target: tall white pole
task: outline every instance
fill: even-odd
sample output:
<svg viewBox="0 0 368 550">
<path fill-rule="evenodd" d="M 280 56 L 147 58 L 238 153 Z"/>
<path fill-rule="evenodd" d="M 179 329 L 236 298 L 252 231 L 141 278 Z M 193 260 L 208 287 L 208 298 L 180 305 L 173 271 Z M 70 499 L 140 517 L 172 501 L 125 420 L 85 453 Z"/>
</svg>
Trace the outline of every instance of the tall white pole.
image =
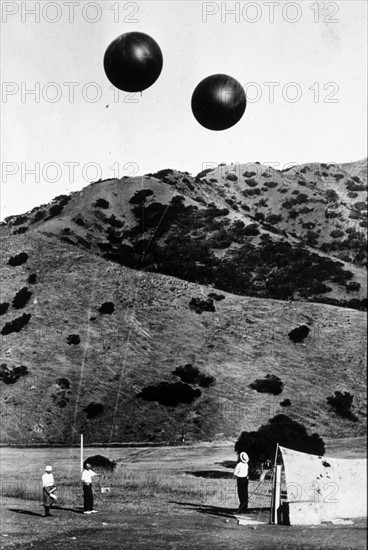
<svg viewBox="0 0 368 550">
<path fill-rule="evenodd" d="M 276 476 L 276 468 L 279 445 L 277 442 L 276 448 L 274 462 L 273 468 L 272 485 L 271 503 L 270 510 L 270 520 L 269 520 L 272 525 L 274 517 L 273 509 L 274 511 L 275 501 L 275 496 Z"/>
<path fill-rule="evenodd" d="M 83 470 L 83 434 L 81 434 L 80 439 L 80 463 L 81 473 Z"/>
<path fill-rule="evenodd" d="M 273 523 L 276 524 L 278 523 L 278 511 L 280 506 L 281 488 L 281 472 L 282 466 L 280 465 L 276 465 L 275 485 L 274 492 L 275 490 L 274 498 Z"/>
</svg>

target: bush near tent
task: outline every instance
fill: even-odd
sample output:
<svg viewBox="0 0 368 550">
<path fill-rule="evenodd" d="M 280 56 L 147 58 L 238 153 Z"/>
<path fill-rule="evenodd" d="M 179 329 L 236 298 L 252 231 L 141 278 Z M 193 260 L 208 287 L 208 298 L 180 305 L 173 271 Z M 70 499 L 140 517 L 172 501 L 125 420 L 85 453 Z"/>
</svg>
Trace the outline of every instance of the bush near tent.
<svg viewBox="0 0 368 550">
<path fill-rule="evenodd" d="M 101 455 L 95 455 L 85 459 L 83 465 L 85 469 L 87 463 L 91 465 L 92 471 L 94 468 L 102 470 L 101 469 L 105 470 L 112 471 L 114 470 L 116 466 L 116 462 L 109 459 L 108 458 Z"/>
<path fill-rule="evenodd" d="M 284 414 L 279 414 L 268 421 L 267 425 L 262 425 L 257 431 L 249 432 L 243 431 L 235 444 L 234 450 L 238 455 L 245 450 L 249 457 L 250 477 L 253 477 L 261 464 L 269 460 L 273 461 L 277 443 L 290 449 L 311 454 L 323 455 L 325 451 L 325 445 L 322 438 L 316 433 L 309 435 L 305 427 Z"/>
</svg>

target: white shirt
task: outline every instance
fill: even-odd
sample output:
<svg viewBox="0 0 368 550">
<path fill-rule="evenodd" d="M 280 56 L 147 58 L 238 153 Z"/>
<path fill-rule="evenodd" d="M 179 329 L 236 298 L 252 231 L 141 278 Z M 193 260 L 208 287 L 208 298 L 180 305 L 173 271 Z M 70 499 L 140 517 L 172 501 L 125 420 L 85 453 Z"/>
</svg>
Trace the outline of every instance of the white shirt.
<svg viewBox="0 0 368 550">
<path fill-rule="evenodd" d="M 91 484 L 92 482 L 92 477 L 96 475 L 98 475 L 90 469 L 91 470 L 84 469 L 86 470 L 83 470 L 81 479 L 83 483 Z"/>
<path fill-rule="evenodd" d="M 43 487 L 51 486 L 54 485 L 54 477 L 52 473 L 47 473 L 47 472 L 43 474 L 42 479 Z"/>
<path fill-rule="evenodd" d="M 240 477 L 247 477 L 248 475 L 248 465 L 247 463 L 239 462 L 236 467 L 234 473 L 235 476 Z"/>
</svg>

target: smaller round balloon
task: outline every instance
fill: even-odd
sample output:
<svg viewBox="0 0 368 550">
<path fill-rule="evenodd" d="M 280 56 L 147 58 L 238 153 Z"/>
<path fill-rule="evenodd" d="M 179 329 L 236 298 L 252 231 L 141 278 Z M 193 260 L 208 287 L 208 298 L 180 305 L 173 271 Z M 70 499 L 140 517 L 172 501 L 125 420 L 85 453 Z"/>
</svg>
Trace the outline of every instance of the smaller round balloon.
<svg viewBox="0 0 368 550">
<path fill-rule="evenodd" d="M 230 76 L 223 74 L 215 74 L 206 78 L 199 83 L 193 92 L 191 105 L 194 116 L 201 125 L 208 129 L 217 131 L 227 129 L 235 125 L 241 118 L 245 112 L 246 104 L 246 96 L 243 88 L 238 81 Z"/>
<path fill-rule="evenodd" d="M 139 32 L 130 32 L 122 35 L 115 39 L 108 47 L 105 53 L 104 60 L 104 69 L 107 77 L 114 86 L 123 91 L 130 92 L 139 92 L 144 90 L 151 86 L 158 78 L 161 72 L 163 64 L 163 58 L 161 50 L 159 46 L 154 39 L 146 34 Z"/>
</svg>

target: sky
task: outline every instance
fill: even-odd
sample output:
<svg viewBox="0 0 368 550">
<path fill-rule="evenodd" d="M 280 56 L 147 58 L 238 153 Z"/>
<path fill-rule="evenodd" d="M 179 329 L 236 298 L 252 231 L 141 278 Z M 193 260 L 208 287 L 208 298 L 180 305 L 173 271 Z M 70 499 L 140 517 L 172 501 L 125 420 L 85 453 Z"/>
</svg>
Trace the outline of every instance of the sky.
<svg viewBox="0 0 368 550">
<path fill-rule="evenodd" d="M 349 162 L 366 157 L 366 75 L 367 5 L 365 1 L 259 1 L 255 2 L 147 1 L 122 2 L 114 1 L 2 1 L 1 6 L 1 70 L 2 74 L 1 125 L 1 219 L 28 211 L 34 207 L 48 202 L 57 195 L 79 190 L 97 179 L 140 175 L 166 168 L 172 168 L 196 174 L 210 165 L 259 162 L 281 168 L 290 163 L 323 162 Z M 103 58 L 107 47 L 117 36 L 132 31 L 143 32 L 153 37 L 161 48 L 164 61 L 162 73 L 156 82 L 141 94 L 130 94 L 114 89 L 104 73 Z M 194 89 L 203 78 L 216 73 L 229 74 L 240 82 L 247 94 L 247 108 L 241 120 L 232 128 L 222 131 L 204 129 L 191 114 L 191 99 Z"/>
</svg>

